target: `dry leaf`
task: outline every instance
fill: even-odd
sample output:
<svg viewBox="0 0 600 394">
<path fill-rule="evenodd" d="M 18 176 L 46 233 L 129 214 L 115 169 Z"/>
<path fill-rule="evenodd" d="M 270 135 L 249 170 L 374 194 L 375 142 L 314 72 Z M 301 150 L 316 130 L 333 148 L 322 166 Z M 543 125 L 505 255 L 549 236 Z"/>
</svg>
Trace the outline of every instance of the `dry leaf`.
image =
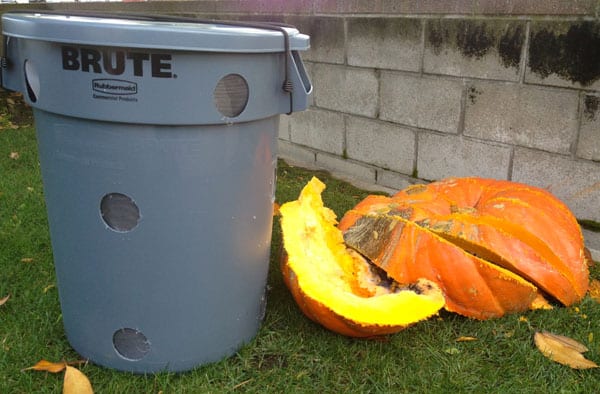
<svg viewBox="0 0 600 394">
<path fill-rule="evenodd" d="M 20 156 L 18 152 L 10 152 L 9 157 L 11 159 L 15 160 L 19 159 Z"/>
<path fill-rule="evenodd" d="M 92 386 L 89 380 L 86 375 L 79 370 L 75 368 L 70 366 L 66 366 L 66 370 L 64 379 L 63 390 L 63 394 L 93 394 Z"/>
<path fill-rule="evenodd" d="M 588 292 L 590 297 L 597 302 L 600 303 L 600 281 L 596 279 L 593 279 L 590 283 Z"/>
<path fill-rule="evenodd" d="M 67 367 L 67 363 L 63 361 L 61 362 L 51 362 L 43 359 L 39 361 L 39 362 L 32 366 L 24 369 L 21 371 L 33 370 L 40 371 L 44 371 L 54 373 L 58 373 L 62 371 Z"/>
<path fill-rule="evenodd" d="M 2 298 L 0 298 L 0 306 L 6 303 L 10 297 L 10 295 L 8 295 Z"/>
<path fill-rule="evenodd" d="M 476 341 L 477 339 L 476 337 L 466 336 L 461 336 L 456 339 L 456 342 L 461 342 Z"/>
<path fill-rule="evenodd" d="M 25 368 L 21 371 L 33 370 L 40 371 L 44 371 L 54 373 L 58 373 L 64 370 L 67 366 L 72 365 L 79 365 L 84 364 L 88 361 L 84 360 L 80 360 L 69 362 L 64 361 L 56 362 L 51 362 L 43 359 L 31 367 Z"/>
<path fill-rule="evenodd" d="M 536 332 L 534 336 L 534 341 L 537 348 L 541 351 L 543 355 L 552 360 L 575 369 L 585 369 L 599 367 L 596 363 L 585 358 L 582 354 L 588 350 L 586 346 L 570 338 L 560 335 L 553 334 L 548 332 Z"/>
<path fill-rule="evenodd" d="M 34 259 L 32 258 L 22 258 L 20 261 L 24 263 L 30 263 L 34 261 Z"/>
<path fill-rule="evenodd" d="M 273 216 L 279 216 L 280 214 L 280 205 L 276 202 L 274 202 L 273 205 Z"/>
</svg>

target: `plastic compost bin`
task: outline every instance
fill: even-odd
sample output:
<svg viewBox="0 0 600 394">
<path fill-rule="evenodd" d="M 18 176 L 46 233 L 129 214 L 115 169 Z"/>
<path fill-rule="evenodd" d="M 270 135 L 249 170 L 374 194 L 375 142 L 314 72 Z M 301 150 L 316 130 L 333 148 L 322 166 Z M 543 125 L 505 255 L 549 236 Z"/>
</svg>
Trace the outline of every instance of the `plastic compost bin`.
<svg viewBox="0 0 600 394">
<path fill-rule="evenodd" d="M 256 335 L 265 312 L 265 289 L 269 261 L 276 168 L 276 149 L 279 115 L 306 109 L 312 89 L 298 52 L 309 49 L 309 37 L 292 27 L 237 25 L 153 17 L 38 13 L 6 13 L 2 18 L 4 49 L 1 84 L 9 90 L 20 91 L 33 108 L 63 322 L 69 342 L 80 355 L 97 364 L 131 372 L 182 371 L 229 356 Z"/>
</svg>

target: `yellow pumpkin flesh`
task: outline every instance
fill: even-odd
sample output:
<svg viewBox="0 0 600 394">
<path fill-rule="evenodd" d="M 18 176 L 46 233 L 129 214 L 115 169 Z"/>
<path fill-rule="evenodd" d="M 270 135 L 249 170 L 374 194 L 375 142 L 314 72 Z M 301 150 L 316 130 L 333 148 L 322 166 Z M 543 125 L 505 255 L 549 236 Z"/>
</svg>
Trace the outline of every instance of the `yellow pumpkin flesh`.
<svg viewBox="0 0 600 394">
<path fill-rule="evenodd" d="M 417 278 L 412 284 L 403 287 L 399 286 L 357 253 L 347 248 L 341 232 L 336 226 L 336 215 L 322 204 L 321 194 L 326 185 L 314 177 L 305 187 L 297 200 L 283 204 L 280 209 L 284 248 L 286 255 L 282 261 L 282 269 L 284 280 L 301 310 L 311 319 L 334 331 L 348 336 L 363 337 L 393 333 L 436 314 L 445 304 L 443 293 L 436 284 L 429 280 Z"/>
</svg>

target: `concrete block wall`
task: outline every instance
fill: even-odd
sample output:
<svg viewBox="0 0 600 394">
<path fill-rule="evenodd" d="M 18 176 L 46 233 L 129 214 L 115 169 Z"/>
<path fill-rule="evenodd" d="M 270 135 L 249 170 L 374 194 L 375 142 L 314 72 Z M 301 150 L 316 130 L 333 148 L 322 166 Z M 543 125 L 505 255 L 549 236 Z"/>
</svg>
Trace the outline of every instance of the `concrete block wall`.
<svg viewBox="0 0 600 394">
<path fill-rule="evenodd" d="M 480 176 L 519 181 L 547 188 L 567 203 L 579 218 L 600 222 L 600 3 L 596 0 L 552 0 L 535 2 L 523 0 L 457 0 L 439 1 L 417 0 L 208 0 L 204 1 L 151 1 L 140 3 L 106 3 L 34 4 L 35 8 L 163 13 L 222 19 L 244 19 L 280 21 L 292 24 L 311 36 L 311 50 L 302 55 L 315 88 L 311 110 L 282 117 L 279 138 L 280 156 L 294 164 L 323 169 L 362 185 L 392 191 L 414 183 L 454 176 Z M 2 7 L 1 12 L 29 7 L 23 4 Z"/>
<path fill-rule="evenodd" d="M 436 2 L 411 2 L 397 2 L 407 7 L 394 9 L 386 2 L 376 2 L 371 9 L 361 2 L 339 2 L 327 9 L 317 7 L 311 16 L 286 18 L 311 35 L 313 48 L 305 57 L 314 86 L 314 100 L 310 111 L 293 115 L 282 123 L 283 130 L 280 136 L 281 156 L 295 163 L 329 170 L 340 176 L 393 191 L 412 183 L 454 176 L 480 176 L 524 182 L 548 189 L 568 204 L 579 218 L 600 221 L 600 26 L 596 2 L 537 2 L 542 9 L 536 11 L 530 2 Z M 493 7 L 477 13 L 477 4 Z M 421 11 L 418 4 L 431 7 Z"/>
</svg>

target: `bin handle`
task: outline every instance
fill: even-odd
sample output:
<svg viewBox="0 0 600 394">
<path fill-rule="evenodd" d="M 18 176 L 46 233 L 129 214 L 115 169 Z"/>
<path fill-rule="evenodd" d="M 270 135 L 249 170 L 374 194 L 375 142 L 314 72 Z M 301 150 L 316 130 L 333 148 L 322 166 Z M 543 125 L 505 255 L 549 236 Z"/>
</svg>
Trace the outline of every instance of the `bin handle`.
<svg viewBox="0 0 600 394">
<path fill-rule="evenodd" d="M 288 24 L 276 22 L 255 22 L 224 20 L 208 19 L 185 17 L 173 16 L 161 14 L 133 13 L 107 13 L 92 11 L 74 11 L 64 12 L 52 10 L 18 10 L 9 12 L 15 14 L 29 14 L 34 13 L 56 15 L 87 17 L 137 20 L 144 21 L 169 22 L 182 23 L 215 24 L 238 27 L 245 27 L 276 31 L 281 32 L 284 39 L 284 80 L 282 84 L 282 90 L 288 94 L 290 103 L 288 115 L 293 112 L 293 95 L 294 85 L 289 76 L 289 60 L 291 56 L 291 52 L 289 40 L 289 34 L 285 28 L 296 28 L 295 26 Z M 8 61 L 5 51 L 0 60 L 0 68 L 6 68 Z"/>
</svg>

